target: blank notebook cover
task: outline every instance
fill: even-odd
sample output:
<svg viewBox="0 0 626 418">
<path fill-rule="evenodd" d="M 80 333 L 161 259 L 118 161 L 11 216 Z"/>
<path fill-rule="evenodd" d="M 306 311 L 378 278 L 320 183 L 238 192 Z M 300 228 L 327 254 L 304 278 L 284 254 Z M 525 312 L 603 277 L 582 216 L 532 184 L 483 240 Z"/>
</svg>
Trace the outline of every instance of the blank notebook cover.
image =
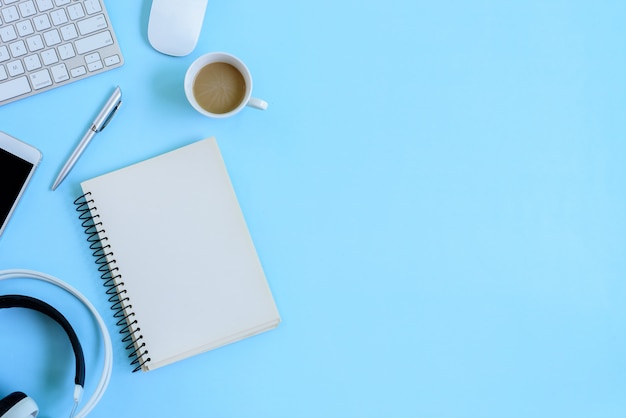
<svg viewBox="0 0 626 418">
<path fill-rule="evenodd" d="M 209 138 L 130 166 L 81 183 L 89 216 L 93 219 L 96 230 L 91 237 L 98 237 L 103 248 L 99 264 L 110 271 L 122 307 L 118 313 L 126 319 L 141 370 L 148 371 L 273 328 L 279 324 L 280 318 L 215 139 Z"/>
</svg>

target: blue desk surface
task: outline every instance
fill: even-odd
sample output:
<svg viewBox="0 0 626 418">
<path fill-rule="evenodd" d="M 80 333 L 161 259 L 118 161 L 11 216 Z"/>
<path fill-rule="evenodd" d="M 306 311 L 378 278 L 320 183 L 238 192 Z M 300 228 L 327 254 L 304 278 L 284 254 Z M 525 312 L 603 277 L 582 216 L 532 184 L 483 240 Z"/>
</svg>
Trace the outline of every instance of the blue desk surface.
<svg viewBox="0 0 626 418">
<path fill-rule="evenodd" d="M 111 384 L 92 417 L 484 417 L 623 417 L 626 413 L 626 209 L 625 2 L 612 1 L 424 1 L 358 2 L 210 1 L 199 45 L 189 57 L 175 58 L 156 53 L 146 40 L 150 2 L 107 1 L 107 5 L 127 62 L 122 68 L 0 108 L 0 129 L 40 148 L 45 158 L 0 242 L 0 268 L 30 268 L 58 276 L 84 292 L 102 313 L 112 334 L 115 359 Z M 283 320 L 278 329 L 149 373 L 132 373 L 91 254 L 72 206 L 81 181 L 208 136 L 217 137 Z M 62 332 L 35 314 L 13 310 L 0 313 L 0 395 L 22 389 L 39 401 L 44 417 L 65 416 L 71 406 L 72 354 Z M 202 52 L 226 51 L 241 57 L 253 72 L 254 95 L 270 102 L 267 112 L 249 109 L 228 120 L 209 120 L 196 113 L 185 100 L 182 83 L 186 67 Z M 25 280 L 0 283 L 1 292 L 27 292 L 61 306 L 80 333 L 88 360 L 87 391 L 95 387 L 99 357 L 97 332 L 79 305 L 50 287 Z M 125 102 L 113 122 L 91 145 L 59 190 L 49 191 L 55 176 L 104 100 L 119 83 Z"/>
</svg>

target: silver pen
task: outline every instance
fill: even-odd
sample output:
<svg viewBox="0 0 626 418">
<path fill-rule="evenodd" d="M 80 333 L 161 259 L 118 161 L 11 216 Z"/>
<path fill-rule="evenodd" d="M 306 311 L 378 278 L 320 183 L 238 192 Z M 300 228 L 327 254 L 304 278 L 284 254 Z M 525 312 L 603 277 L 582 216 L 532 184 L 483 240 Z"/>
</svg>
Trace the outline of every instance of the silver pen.
<svg viewBox="0 0 626 418">
<path fill-rule="evenodd" d="M 94 136 L 105 128 L 111 120 L 119 108 L 122 102 L 122 94 L 119 86 L 115 88 L 113 93 L 104 106 L 66 163 L 63 167 L 53 185 L 52 190 L 56 189 L 69 173 Z"/>
</svg>

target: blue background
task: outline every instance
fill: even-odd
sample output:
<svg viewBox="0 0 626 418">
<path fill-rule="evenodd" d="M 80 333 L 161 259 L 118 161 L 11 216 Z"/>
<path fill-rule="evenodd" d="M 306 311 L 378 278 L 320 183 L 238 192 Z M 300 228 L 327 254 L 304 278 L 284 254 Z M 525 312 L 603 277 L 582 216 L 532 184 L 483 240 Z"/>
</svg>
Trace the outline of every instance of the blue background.
<svg viewBox="0 0 626 418">
<path fill-rule="evenodd" d="M 86 294 L 100 310 L 112 333 L 115 359 L 111 385 L 91 416 L 316 417 L 622 417 L 626 415 L 626 225 L 624 191 L 626 184 L 625 31 L 626 4 L 622 1 L 492 0 L 295 2 L 210 0 L 199 45 L 189 57 L 171 58 L 153 50 L 146 39 L 150 2 L 106 1 L 126 62 L 122 68 L 0 108 L 0 129 L 40 148 L 45 157 L 0 243 L 0 268 L 30 268 L 58 276 Z M 72 205 L 82 181 L 206 137 L 216 135 L 283 320 L 277 329 L 151 372 L 132 374 L 91 255 Z M 37 399 L 45 417 L 65 416 L 71 407 L 72 353 L 61 331 L 35 314 L 13 310 L 0 313 L 0 396 L 19 388 Z M 186 101 L 182 86 L 185 69 L 197 56 L 210 51 L 227 51 L 245 60 L 254 77 L 254 95 L 269 101 L 268 111 L 248 109 L 228 120 L 210 120 L 196 113 Z M 87 393 L 96 385 L 100 358 L 97 333 L 78 303 L 48 286 L 23 280 L 0 283 L 0 291 L 34 294 L 63 309 L 80 334 L 88 360 Z M 125 101 L 114 121 L 94 141 L 57 192 L 49 191 L 55 176 L 110 92 L 119 83 Z"/>
</svg>

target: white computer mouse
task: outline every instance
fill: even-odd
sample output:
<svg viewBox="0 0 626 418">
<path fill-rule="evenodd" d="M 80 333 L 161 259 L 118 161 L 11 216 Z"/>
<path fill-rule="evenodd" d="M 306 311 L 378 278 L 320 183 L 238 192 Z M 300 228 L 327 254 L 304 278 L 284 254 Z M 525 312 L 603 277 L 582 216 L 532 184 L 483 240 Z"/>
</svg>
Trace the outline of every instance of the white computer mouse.
<svg viewBox="0 0 626 418">
<path fill-rule="evenodd" d="M 148 38 L 151 45 L 158 51 L 168 55 L 177 56 L 185 56 L 193 51 L 197 43 L 202 27 L 208 0 L 153 0 L 148 25 Z"/>
</svg>

